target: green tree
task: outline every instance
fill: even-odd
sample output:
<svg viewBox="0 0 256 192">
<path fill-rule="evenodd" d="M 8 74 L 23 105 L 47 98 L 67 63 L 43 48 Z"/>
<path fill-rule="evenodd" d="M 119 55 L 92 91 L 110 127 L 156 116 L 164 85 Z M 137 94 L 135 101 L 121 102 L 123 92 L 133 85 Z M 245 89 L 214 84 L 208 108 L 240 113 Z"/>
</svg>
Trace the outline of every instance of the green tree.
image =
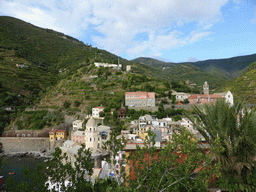
<svg viewBox="0 0 256 192">
<path fill-rule="evenodd" d="M 155 142 L 154 139 L 155 135 L 150 132 L 147 142 L 145 142 L 143 147 L 138 146 L 133 154 L 132 151 L 127 159 L 130 164 L 130 168 L 136 178 L 129 177 L 129 186 L 137 191 L 206 191 L 213 174 L 218 178 L 219 174 L 220 164 L 213 163 L 211 154 L 205 154 L 204 150 L 197 144 L 192 135 L 184 130 L 181 130 L 180 134 L 174 134 L 172 138 L 172 142 L 167 143 L 165 147 L 161 148 L 154 147 Z M 212 149 L 212 151 L 219 150 L 217 147 Z M 219 143 L 219 138 L 214 142 Z M 199 170 L 196 175 L 195 170 Z"/>
<path fill-rule="evenodd" d="M 81 102 L 76 100 L 75 102 L 74 100 L 74 105 L 75 107 L 79 107 L 81 103 Z"/>
<path fill-rule="evenodd" d="M 66 100 L 63 105 L 63 107 L 67 109 L 68 108 L 69 108 L 71 104 L 70 101 L 68 101 Z"/>
<path fill-rule="evenodd" d="M 201 107 L 193 106 L 193 108 L 195 115 L 188 116 L 193 123 L 195 128 L 199 131 L 212 147 L 216 146 L 215 140 L 220 139 L 220 143 L 224 150 L 225 151 L 218 151 L 215 155 L 216 157 L 222 165 L 222 172 L 226 185 L 222 185 L 225 187 L 231 182 L 231 183 L 236 179 L 239 184 L 246 183 L 248 182 L 242 179 L 251 174 L 251 172 L 254 168 L 255 164 L 254 158 L 256 153 L 256 121 L 255 110 L 247 109 L 243 107 L 241 102 L 235 103 L 235 105 L 233 106 L 223 100 L 217 102 L 214 104 L 208 104 Z M 254 186 L 256 185 L 254 182 Z"/>
<path fill-rule="evenodd" d="M 100 117 L 104 117 L 105 115 L 105 114 L 102 110 L 99 114 Z"/>
<path fill-rule="evenodd" d="M 83 144 L 82 146 L 78 151 L 77 155 L 75 155 L 75 160 L 72 164 L 69 159 L 66 153 L 62 153 L 61 149 L 57 147 L 56 149 L 55 147 L 55 151 L 53 154 L 53 159 L 47 161 L 47 164 L 48 168 L 46 172 L 47 175 L 50 179 L 49 183 L 50 182 L 56 184 L 56 189 L 60 188 L 63 191 L 92 191 L 92 186 L 90 180 L 86 180 L 92 175 L 93 164 L 91 160 L 91 153 L 89 149 L 87 150 Z M 70 183 L 67 185 L 65 185 L 65 181 L 67 181 Z"/>
</svg>

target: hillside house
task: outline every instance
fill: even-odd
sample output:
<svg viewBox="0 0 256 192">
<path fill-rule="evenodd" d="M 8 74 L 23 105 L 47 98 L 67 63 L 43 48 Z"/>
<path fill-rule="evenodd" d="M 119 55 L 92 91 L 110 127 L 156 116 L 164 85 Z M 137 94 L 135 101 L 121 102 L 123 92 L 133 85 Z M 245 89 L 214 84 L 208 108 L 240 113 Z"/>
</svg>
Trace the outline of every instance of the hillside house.
<svg viewBox="0 0 256 192">
<path fill-rule="evenodd" d="M 188 118 L 182 118 L 181 122 L 180 120 L 180 125 L 185 128 L 187 129 L 185 130 L 187 130 L 191 133 L 195 135 L 196 134 L 198 133 L 196 129 L 194 129 L 193 124 Z"/>
<path fill-rule="evenodd" d="M 58 130 L 54 129 L 50 131 L 49 134 L 49 139 L 50 141 L 59 140 L 67 139 L 67 131 L 65 130 Z"/>
<path fill-rule="evenodd" d="M 218 95 L 212 95 L 198 94 L 194 94 L 196 95 L 191 95 L 188 97 L 189 103 L 190 104 L 204 104 L 215 103 L 218 99 L 222 99 L 222 96 Z"/>
<path fill-rule="evenodd" d="M 134 107 L 144 107 L 149 106 L 147 107 L 155 106 L 155 93 L 153 92 L 126 92 L 125 95 L 125 106 Z"/>
<path fill-rule="evenodd" d="M 84 128 L 83 127 L 83 120 L 75 120 L 77 121 L 73 121 L 73 130 L 76 130 Z"/>
<path fill-rule="evenodd" d="M 122 69 L 122 65 L 120 64 L 113 64 L 103 63 L 99 63 L 95 62 L 94 65 L 96 65 L 94 66 L 98 68 L 102 66 L 103 67 L 110 67 L 115 69 L 120 70 Z"/>
<path fill-rule="evenodd" d="M 27 68 L 30 67 L 24 64 L 16 64 L 16 67 L 25 68 Z"/>
<path fill-rule="evenodd" d="M 189 99 L 187 98 L 191 95 L 190 94 L 182 92 L 174 92 L 171 94 L 176 96 L 176 100 L 179 101 L 184 101 L 185 99 Z"/>
<path fill-rule="evenodd" d="M 233 95 L 229 90 L 228 92 L 216 93 L 213 94 L 215 95 L 219 95 L 223 97 L 224 99 L 225 97 L 226 102 L 230 103 L 232 106 L 234 103 Z"/>
<path fill-rule="evenodd" d="M 104 107 L 100 106 L 92 108 L 92 117 L 95 118 L 100 118 L 100 112 L 103 112 L 104 111 Z"/>
</svg>

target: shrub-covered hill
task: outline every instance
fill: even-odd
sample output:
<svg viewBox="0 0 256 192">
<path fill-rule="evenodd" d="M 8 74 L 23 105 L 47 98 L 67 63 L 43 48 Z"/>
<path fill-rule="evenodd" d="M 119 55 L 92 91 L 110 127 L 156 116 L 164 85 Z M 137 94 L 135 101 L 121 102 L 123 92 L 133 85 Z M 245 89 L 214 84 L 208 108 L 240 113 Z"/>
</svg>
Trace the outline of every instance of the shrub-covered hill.
<svg viewBox="0 0 256 192">
<path fill-rule="evenodd" d="M 138 58 L 132 61 L 138 65 L 138 71 L 146 70 L 150 71 L 154 71 L 155 77 L 159 78 L 160 79 L 164 79 L 170 81 L 184 81 L 188 80 L 192 83 L 196 83 L 198 86 L 202 86 L 205 81 L 206 81 L 211 85 L 211 89 L 215 88 L 222 84 L 226 80 L 230 79 L 230 76 L 223 70 L 213 67 L 203 70 L 198 67 L 191 64 L 184 64 L 186 63 L 180 64 L 168 63 L 148 58 Z"/>
<path fill-rule="evenodd" d="M 240 77 L 236 78 L 231 81 L 227 82 L 222 88 L 223 91 L 231 90 L 232 93 L 234 93 L 235 98 L 242 99 L 243 99 L 249 102 L 249 103 L 256 104 L 256 62 L 255 62 L 251 64 Z"/>
<path fill-rule="evenodd" d="M 86 45 L 82 42 L 74 38 L 64 34 L 49 29 L 45 29 L 37 27 L 31 24 L 15 18 L 4 16 L 0 16 L 0 45 L 2 48 L 14 50 L 17 57 L 18 56 L 24 58 L 31 62 L 33 64 L 39 65 L 42 67 L 57 71 L 61 68 L 73 69 L 82 64 L 87 63 L 93 63 L 96 61 L 113 63 L 117 63 L 117 56 L 102 50 L 95 48 L 90 45 Z"/>
<path fill-rule="evenodd" d="M 78 69 L 73 75 L 63 79 L 55 86 L 47 89 L 39 103 L 35 106 L 33 110 L 29 112 L 25 111 L 17 114 L 16 118 L 12 121 L 10 127 L 14 127 L 18 129 L 41 129 L 45 127 L 55 126 L 63 122 L 64 122 L 63 115 L 71 115 L 78 118 L 82 118 L 91 113 L 91 108 L 101 105 L 109 109 L 113 109 L 117 115 L 117 113 L 125 99 L 125 91 L 155 91 L 157 97 L 165 97 L 170 90 L 170 83 L 153 78 L 149 78 L 143 75 L 128 73 L 117 71 L 112 68 L 97 68 L 93 65 L 89 65 Z M 37 123 L 33 121 L 27 119 L 36 119 Z M 55 118 L 57 112 L 59 118 Z M 42 114 L 38 111 L 44 112 Z M 41 114 L 39 119 L 39 114 Z"/>
</svg>

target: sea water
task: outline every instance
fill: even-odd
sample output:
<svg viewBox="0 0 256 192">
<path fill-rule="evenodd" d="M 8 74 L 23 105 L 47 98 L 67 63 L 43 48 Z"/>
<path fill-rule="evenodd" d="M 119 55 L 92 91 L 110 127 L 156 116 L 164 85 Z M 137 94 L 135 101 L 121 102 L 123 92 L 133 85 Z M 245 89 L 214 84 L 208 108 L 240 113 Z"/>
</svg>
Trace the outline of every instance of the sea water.
<svg viewBox="0 0 256 192">
<path fill-rule="evenodd" d="M 23 157 L 13 156 L 11 157 L 1 157 L 0 160 L 1 162 L 5 162 L 5 164 L 2 164 L 1 169 L 0 176 L 4 176 L 4 183 L 6 183 L 8 177 L 12 177 L 14 179 L 15 183 L 21 183 L 22 181 L 26 181 L 26 179 L 23 173 L 23 171 L 26 166 L 33 172 L 39 163 L 45 164 L 44 163 L 45 158 L 26 157 Z M 14 173 L 15 174 L 10 174 L 10 173 Z M 5 160 L 5 161 L 2 160 L 6 159 Z"/>
</svg>

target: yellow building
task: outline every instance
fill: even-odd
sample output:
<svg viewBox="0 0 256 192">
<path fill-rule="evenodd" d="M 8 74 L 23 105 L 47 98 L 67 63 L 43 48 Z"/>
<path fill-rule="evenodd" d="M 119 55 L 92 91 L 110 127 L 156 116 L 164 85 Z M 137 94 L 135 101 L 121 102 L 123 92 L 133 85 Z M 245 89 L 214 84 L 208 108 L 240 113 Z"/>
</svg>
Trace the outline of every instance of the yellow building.
<svg viewBox="0 0 256 192">
<path fill-rule="evenodd" d="M 51 130 L 49 133 L 49 139 L 50 141 L 59 140 L 65 139 L 67 138 L 67 134 L 66 130 L 59 130 L 53 129 L 55 130 Z"/>
<path fill-rule="evenodd" d="M 147 139 L 146 138 L 147 135 L 148 137 L 148 132 L 143 128 L 142 128 L 137 131 L 137 135 L 143 140 Z"/>
<path fill-rule="evenodd" d="M 67 134 L 66 130 L 57 130 L 56 133 L 56 140 L 62 140 L 67 138 Z"/>
<path fill-rule="evenodd" d="M 56 140 L 56 131 L 58 130 L 51 130 L 49 133 L 49 140 L 52 141 Z"/>
</svg>

